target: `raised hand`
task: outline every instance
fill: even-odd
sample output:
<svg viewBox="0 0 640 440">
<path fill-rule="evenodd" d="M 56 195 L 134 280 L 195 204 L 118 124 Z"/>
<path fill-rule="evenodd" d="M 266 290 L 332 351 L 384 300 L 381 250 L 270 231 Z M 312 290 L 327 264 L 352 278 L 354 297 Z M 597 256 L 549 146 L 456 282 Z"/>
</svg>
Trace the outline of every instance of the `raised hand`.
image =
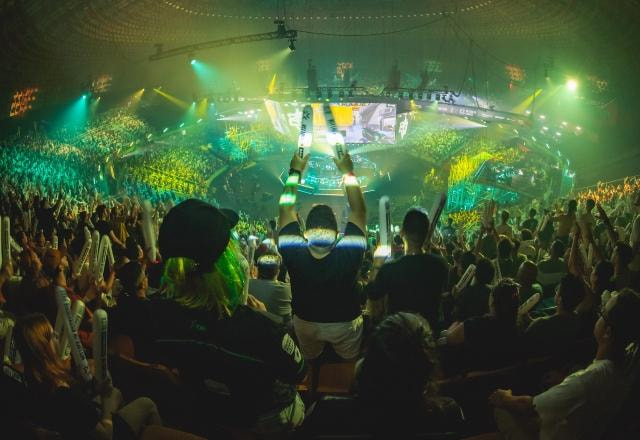
<svg viewBox="0 0 640 440">
<path fill-rule="evenodd" d="M 299 172 L 302 173 L 306 167 L 310 155 L 308 154 L 305 155 L 304 158 L 300 158 L 296 151 L 293 156 L 290 163 L 290 167 L 291 169 Z"/>
<path fill-rule="evenodd" d="M 351 157 L 349 153 L 345 153 L 341 159 L 335 158 L 333 159 L 339 171 L 343 174 L 353 173 L 354 167 Z"/>
</svg>

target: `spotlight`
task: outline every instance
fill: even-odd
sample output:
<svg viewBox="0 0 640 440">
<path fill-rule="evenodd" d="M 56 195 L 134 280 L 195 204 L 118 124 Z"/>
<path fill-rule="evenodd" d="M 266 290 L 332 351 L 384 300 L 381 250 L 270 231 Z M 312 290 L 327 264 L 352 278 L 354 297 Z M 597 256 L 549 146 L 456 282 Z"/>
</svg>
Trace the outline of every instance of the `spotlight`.
<svg viewBox="0 0 640 440">
<path fill-rule="evenodd" d="M 288 48 L 289 48 L 291 52 L 294 52 L 296 50 L 295 43 L 295 39 L 290 39 Z"/>
<path fill-rule="evenodd" d="M 578 86 L 578 82 L 574 79 L 571 79 L 571 78 L 567 80 L 566 85 L 567 89 L 572 92 L 574 92 L 577 90 Z"/>
<path fill-rule="evenodd" d="M 196 59 L 191 59 L 190 64 L 193 65 L 196 63 Z"/>
</svg>

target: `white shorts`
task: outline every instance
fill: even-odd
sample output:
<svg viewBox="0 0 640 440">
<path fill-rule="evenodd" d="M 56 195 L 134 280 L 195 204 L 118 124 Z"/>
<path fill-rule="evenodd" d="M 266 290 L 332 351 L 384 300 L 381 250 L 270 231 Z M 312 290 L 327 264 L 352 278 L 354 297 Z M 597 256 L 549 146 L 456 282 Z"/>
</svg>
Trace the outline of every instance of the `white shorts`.
<svg viewBox="0 0 640 440">
<path fill-rule="evenodd" d="M 359 316 L 351 322 L 323 323 L 305 321 L 294 315 L 293 320 L 293 326 L 297 337 L 300 350 L 304 358 L 308 360 L 317 358 L 322 352 L 326 343 L 331 344 L 338 355 L 344 359 L 355 359 L 360 353 L 361 342 L 363 330 L 363 317 Z"/>
</svg>

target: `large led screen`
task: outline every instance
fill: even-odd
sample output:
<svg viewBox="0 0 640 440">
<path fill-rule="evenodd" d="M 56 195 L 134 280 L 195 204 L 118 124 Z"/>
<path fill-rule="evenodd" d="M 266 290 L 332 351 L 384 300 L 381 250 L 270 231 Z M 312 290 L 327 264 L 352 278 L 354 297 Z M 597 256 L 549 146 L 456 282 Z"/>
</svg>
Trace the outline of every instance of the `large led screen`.
<svg viewBox="0 0 640 440">
<path fill-rule="evenodd" d="M 346 143 L 364 144 L 371 143 L 394 144 L 396 139 L 396 105 L 384 103 L 342 103 L 330 105 L 338 128 L 344 137 Z M 278 102 L 266 99 L 265 103 L 267 112 L 275 129 L 279 132 L 293 138 L 298 135 L 302 111 L 305 103 Z M 325 140 L 326 126 L 322 109 L 322 103 L 312 103 L 314 128 L 314 140 Z"/>
</svg>

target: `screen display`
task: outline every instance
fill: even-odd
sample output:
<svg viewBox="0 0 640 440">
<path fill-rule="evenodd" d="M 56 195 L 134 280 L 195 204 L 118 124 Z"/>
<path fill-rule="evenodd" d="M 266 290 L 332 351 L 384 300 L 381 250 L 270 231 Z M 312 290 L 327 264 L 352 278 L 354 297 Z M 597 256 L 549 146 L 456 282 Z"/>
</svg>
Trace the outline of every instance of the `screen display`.
<svg viewBox="0 0 640 440">
<path fill-rule="evenodd" d="M 392 144 L 396 142 L 396 105 L 384 103 L 341 103 L 331 105 L 332 112 L 339 130 L 342 134 L 346 143 L 361 144 L 373 143 Z M 266 109 L 275 130 L 293 138 L 297 137 L 299 131 L 303 107 L 307 103 L 295 103 L 267 100 L 265 103 Z M 322 103 L 312 103 L 314 128 L 313 133 L 314 142 L 326 140 L 327 125 L 323 114 Z"/>
</svg>

